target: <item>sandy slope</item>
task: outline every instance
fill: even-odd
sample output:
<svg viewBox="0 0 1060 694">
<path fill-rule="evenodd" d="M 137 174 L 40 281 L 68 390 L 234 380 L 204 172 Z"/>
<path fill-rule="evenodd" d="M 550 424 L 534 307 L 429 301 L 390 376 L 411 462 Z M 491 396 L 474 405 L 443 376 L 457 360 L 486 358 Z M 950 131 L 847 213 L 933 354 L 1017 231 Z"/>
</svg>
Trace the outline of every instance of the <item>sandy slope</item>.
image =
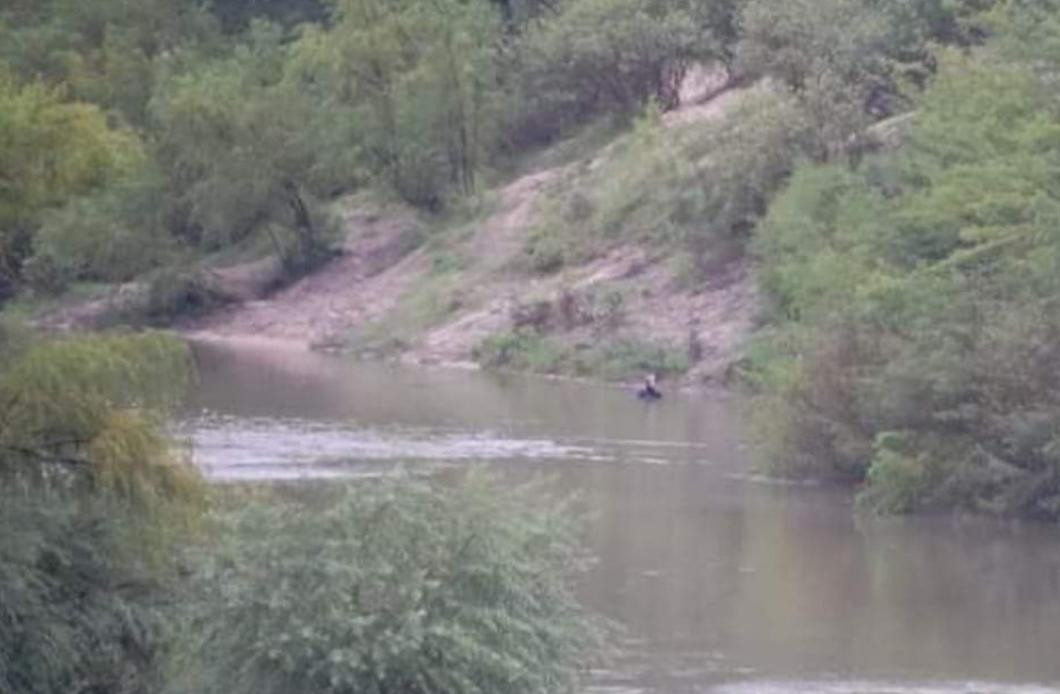
<svg viewBox="0 0 1060 694">
<path fill-rule="evenodd" d="M 606 255 L 553 276 L 539 277 L 513 271 L 513 261 L 521 254 L 542 192 L 550 185 L 563 185 L 565 166 L 524 175 L 496 192 L 493 212 L 458 244 L 466 264 L 459 277 L 459 305 L 411 337 L 403 358 L 424 363 L 468 364 L 474 347 L 487 337 L 511 328 L 513 307 L 529 300 L 555 300 L 566 292 L 585 292 L 601 286 L 624 295 L 622 333 L 678 345 L 698 341 L 702 356 L 689 378 L 698 381 L 719 377 L 735 361 L 750 330 L 757 303 L 754 284 L 743 264 L 733 263 L 706 285 L 692 290 L 676 288 L 666 257 L 632 243 L 612 248 Z M 409 292 L 430 286 L 431 256 L 426 247 L 407 253 L 408 239 L 424 221 L 413 211 L 396 205 L 374 209 L 362 207 L 346 212 L 344 253 L 313 274 L 263 299 L 242 301 L 178 327 L 187 331 L 234 338 L 279 338 L 318 348 L 341 347 L 351 334 L 388 319 Z M 665 117 L 667 125 L 680 124 L 720 117 L 743 95 L 740 89 L 720 89 L 717 75 L 701 71 L 691 76 L 686 93 L 687 105 Z M 259 274 L 268 272 L 266 260 L 217 271 L 231 286 L 252 285 Z M 51 317 L 58 327 L 85 325 L 107 305 L 99 301 Z M 590 342 L 596 338 L 588 332 L 567 337 Z"/>
</svg>

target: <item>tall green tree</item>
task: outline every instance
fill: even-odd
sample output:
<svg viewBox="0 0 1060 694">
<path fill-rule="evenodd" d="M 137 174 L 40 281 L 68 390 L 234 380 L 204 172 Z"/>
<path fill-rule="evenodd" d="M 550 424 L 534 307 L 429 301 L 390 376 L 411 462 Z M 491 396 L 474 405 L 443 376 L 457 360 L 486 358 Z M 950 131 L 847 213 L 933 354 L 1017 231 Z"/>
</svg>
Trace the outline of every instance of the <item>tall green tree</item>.
<svg viewBox="0 0 1060 694">
<path fill-rule="evenodd" d="M 958 506 L 1048 518 L 1060 518 L 1060 403 L 1057 399 L 1058 330 L 1060 182 L 1053 165 L 1060 139 L 1051 91 L 1028 67 L 1003 63 L 989 53 L 973 58 L 949 56 L 924 100 L 912 138 L 899 155 L 871 160 L 859 170 L 803 168 L 760 228 L 758 248 L 764 263 L 763 278 L 782 320 L 763 344 L 755 375 L 761 387 L 757 410 L 764 423 L 769 457 L 787 471 L 830 474 L 868 483 L 863 498 L 878 508 L 901 511 L 936 506 Z"/>
<path fill-rule="evenodd" d="M 476 175 L 491 145 L 496 109 L 491 97 L 496 91 L 495 52 L 501 33 L 501 19 L 495 7 L 485 1 L 385 2 L 378 0 L 338 0 L 334 13 L 334 26 L 328 30 L 307 32 L 298 46 L 300 64 L 360 114 L 363 147 L 368 167 L 409 201 L 425 207 L 440 207 L 449 188 L 465 194 L 474 188 Z"/>
<path fill-rule="evenodd" d="M 780 3 L 769 0 L 750 0 L 744 8 L 741 23 L 742 37 L 737 49 L 736 70 L 745 75 L 767 75 L 775 78 L 799 98 L 819 140 L 816 157 L 823 160 L 846 148 L 849 143 L 872 119 L 870 106 L 875 96 L 893 91 L 894 86 L 886 53 L 887 24 L 885 16 L 860 0 L 798 0 Z"/>
<path fill-rule="evenodd" d="M 278 252 L 293 271 L 306 268 L 327 257 L 327 220 L 314 207 L 311 188 L 320 164 L 329 157 L 317 126 L 320 122 L 312 102 L 296 81 L 285 79 L 285 49 L 275 25 L 257 24 L 254 37 L 228 60 L 209 63 L 200 69 L 173 77 L 152 105 L 154 116 L 161 129 L 160 157 L 186 210 L 189 240 L 209 248 L 240 240 L 259 228 L 272 236 Z"/>
<path fill-rule="evenodd" d="M 666 111 L 677 106 L 681 83 L 692 61 L 718 56 L 720 48 L 713 35 L 696 24 L 691 13 L 675 3 L 660 3 L 653 0 L 583 0 L 567 4 L 559 14 L 528 28 L 518 45 L 514 78 L 517 92 L 511 97 L 518 111 L 512 115 L 519 130 L 512 132 L 516 142 L 549 139 L 568 127 L 608 112 L 629 118 L 652 99 Z"/>
<path fill-rule="evenodd" d="M 32 251 L 34 235 L 43 211 L 59 206 L 71 197 L 91 192 L 134 168 L 142 161 L 143 151 L 138 138 L 131 132 L 110 127 L 105 116 L 97 107 L 83 103 L 65 101 L 60 91 L 37 83 L 21 84 L 0 64 L 0 296 L 10 293 L 20 281 L 22 264 Z"/>
</svg>

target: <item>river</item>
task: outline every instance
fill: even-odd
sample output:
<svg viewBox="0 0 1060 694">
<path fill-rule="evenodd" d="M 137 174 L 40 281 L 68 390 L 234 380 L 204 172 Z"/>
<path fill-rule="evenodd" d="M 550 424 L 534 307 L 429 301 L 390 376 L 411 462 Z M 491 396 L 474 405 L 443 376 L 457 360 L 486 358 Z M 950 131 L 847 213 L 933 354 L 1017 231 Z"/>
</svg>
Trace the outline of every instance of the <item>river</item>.
<svg viewBox="0 0 1060 694">
<path fill-rule="evenodd" d="M 193 443 L 195 460 L 214 481 L 341 478 L 486 464 L 513 482 L 543 475 L 559 490 L 576 493 L 587 518 L 587 543 L 596 560 L 579 589 L 585 604 L 625 625 L 620 655 L 612 669 L 592 673 L 589 691 L 596 694 L 773 693 L 1027 693 L 1060 691 L 1060 529 L 953 516 L 886 519 L 858 517 L 846 492 L 814 486 L 780 484 L 752 473 L 735 402 L 721 395 L 669 393 L 660 403 L 642 404 L 621 388 L 519 376 L 353 362 L 267 342 L 194 342 L 201 379 L 180 426 Z"/>
</svg>

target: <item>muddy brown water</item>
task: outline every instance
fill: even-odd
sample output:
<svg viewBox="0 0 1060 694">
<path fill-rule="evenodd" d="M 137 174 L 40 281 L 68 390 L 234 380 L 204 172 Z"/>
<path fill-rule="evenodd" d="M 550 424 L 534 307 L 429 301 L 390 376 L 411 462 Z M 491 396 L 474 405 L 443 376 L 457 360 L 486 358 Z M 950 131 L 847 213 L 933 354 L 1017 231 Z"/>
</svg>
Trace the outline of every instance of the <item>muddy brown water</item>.
<svg viewBox="0 0 1060 694">
<path fill-rule="evenodd" d="M 557 488 L 578 493 L 587 515 L 587 542 L 597 560 L 581 584 L 581 596 L 590 607 L 626 625 L 618 658 L 611 669 L 593 672 L 588 691 L 598 693 L 885 693 L 1060 692 L 1060 528 L 962 518 L 858 519 L 844 491 L 778 484 L 751 473 L 735 402 L 723 396 L 670 394 L 660 403 L 644 404 L 622 388 L 523 377 L 357 363 L 269 343 L 194 342 L 201 380 L 180 428 L 193 440 L 195 459 L 215 481 L 341 478 L 472 465 L 489 465 L 514 482 L 546 474 Z"/>
</svg>

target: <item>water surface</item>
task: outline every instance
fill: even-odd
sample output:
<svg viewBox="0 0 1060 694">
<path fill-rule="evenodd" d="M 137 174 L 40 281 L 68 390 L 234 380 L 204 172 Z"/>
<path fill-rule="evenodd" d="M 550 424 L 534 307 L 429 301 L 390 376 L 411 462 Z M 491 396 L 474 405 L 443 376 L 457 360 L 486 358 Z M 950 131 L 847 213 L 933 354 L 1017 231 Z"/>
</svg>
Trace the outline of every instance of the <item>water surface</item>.
<svg viewBox="0 0 1060 694">
<path fill-rule="evenodd" d="M 588 517 L 588 542 L 597 560 L 580 589 L 586 604 L 626 625 L 622 654 L 611 670 L 592 673 L 591 692 L 676 694 L 685 692 L 862 694 L 869 693 L 1030 693 L 1060 691 L 1060 616 L 1060 531 L 1050 527 L 955 518 L 857 519 L 846 494 L 833 489 L 776 484 L 751 473 L 734 402 L 722 396 L 669 394 L 661 403 L 642 404 L 621 388 L 522 377 L 356 363 L 268 343 L 198 343 L 194 346 L 203 378 L 181 427 L 193 441 L 196 460 L 216 480 L 326 478 L 389 474 L 398 466 L 420 472 L 467 465 L 491 465 L 513 481 L 547 475 L 558 490 L 578 492 Z"/>
</svg>

